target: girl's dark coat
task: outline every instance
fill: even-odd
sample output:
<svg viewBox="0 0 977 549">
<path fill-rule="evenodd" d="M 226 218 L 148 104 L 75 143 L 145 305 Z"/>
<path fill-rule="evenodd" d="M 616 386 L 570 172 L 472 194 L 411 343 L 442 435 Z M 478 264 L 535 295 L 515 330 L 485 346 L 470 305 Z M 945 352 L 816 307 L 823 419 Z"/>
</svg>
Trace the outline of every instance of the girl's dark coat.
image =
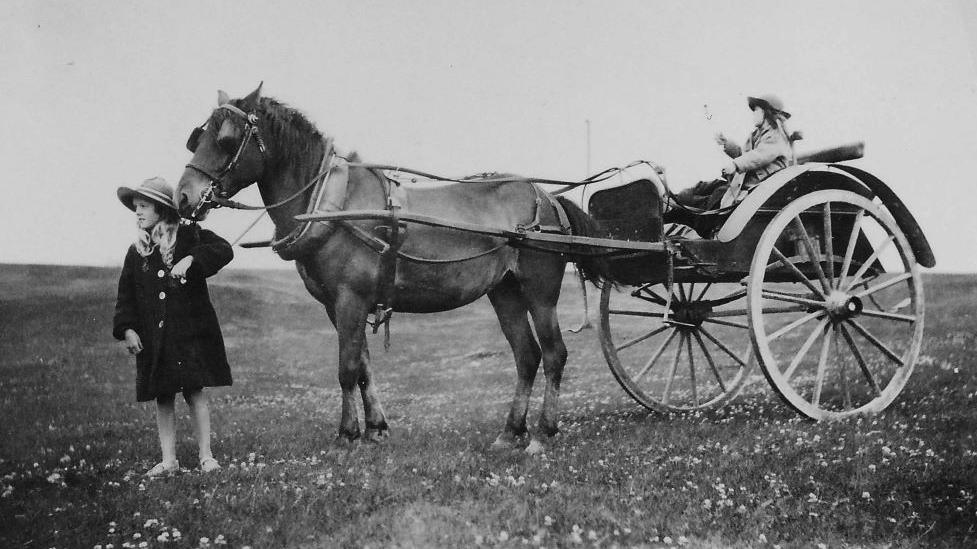
<svg viewBox="0 0 977 549">
<path fill-rule="evenodd" d="M 228 242 L 210 231 L 193 226 L 179 226 L 173 264 L 191 254 L 193 259 L 184 284 L 170 277 L 158 249 L 145 259 L 138 253 L 134 245 L 129 248 L 119 282 L 113 329 L 113 337 L 122 340 L 127 329 L 133 329 L 141 338 L 144 350 L 136 355 L 136 397 L 138 401 L 149 401 L 159 396 L 206 387 L 231 385 L 232 380 L 219 323 L 210 299 L 205 279 L 215 274 L 233 258 L 233 251 Z"/>
</svg>

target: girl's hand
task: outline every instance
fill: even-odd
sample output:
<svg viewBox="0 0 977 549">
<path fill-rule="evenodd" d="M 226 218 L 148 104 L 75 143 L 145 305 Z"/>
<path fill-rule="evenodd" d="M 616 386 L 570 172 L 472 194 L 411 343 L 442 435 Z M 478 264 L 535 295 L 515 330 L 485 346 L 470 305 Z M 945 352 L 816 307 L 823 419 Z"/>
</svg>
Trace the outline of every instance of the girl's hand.
<svg viewBox="0 0 977 549">
<path fill-rule="evenodd" d="M 174 265 L 170 271 L 170 276 L 179 279 L 185 279 L 187 272 L 193 261 L 193 256 L 186 256 Z"/>
<path fill-rule="evenodd" d="M 734 174 L 738 171 L 734 162 L 730 161 L 723 166 L 722 171 L 722 175 L 730 175 Z"/>
<path fill-rule="evenodd" d="M 725 135 L 721 133 L 717 133 L 716 135 L 715 133 L 715 140 L 718 145 L 725 147 L 728 141 L 728 140 Z"/>
<path fill-rule="evenodd" d="M 133 329 L 127 329 L 125 332 L 125 337 L 124 344 L 130 354 L 137 354 L 144 349 L 139 336 Z"/>
</svg>

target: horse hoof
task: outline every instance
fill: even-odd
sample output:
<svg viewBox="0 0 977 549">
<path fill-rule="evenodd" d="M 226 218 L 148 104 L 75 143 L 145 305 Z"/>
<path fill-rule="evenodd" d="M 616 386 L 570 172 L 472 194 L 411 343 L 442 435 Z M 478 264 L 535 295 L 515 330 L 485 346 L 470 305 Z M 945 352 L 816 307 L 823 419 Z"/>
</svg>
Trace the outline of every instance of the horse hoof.
<svg viewBox="0 0 977 549">
<path fill-rule="evenodd" d="M 504 451 L 511 450 L 517 447 L 517 438 L 510 435 L 500 434 L 493 442 L 490 446 L 490 450 L 495 451 Z"/>
<path fill-rule="evenodd" d="M 375 443 L 380 443 L 389 437 L 389 433 L 387 429 L 366 429 L 363 440 L 366 442 Z"/>
<path fill-rule="evenodd" d="M 338 433 L 334 440 L 334 444 L 337 448 L 348 449 L 352 447 L 356 441 L 356 440 L 360 438 L 360 433 Z"/>
<path fill-rule="evenodd" d="M 544 454 L 546 449 L 544 444 L 540 440 L 533 438 L 528 445 L 525 450 L 526 453 L 533 456 Z"/>
</svg>

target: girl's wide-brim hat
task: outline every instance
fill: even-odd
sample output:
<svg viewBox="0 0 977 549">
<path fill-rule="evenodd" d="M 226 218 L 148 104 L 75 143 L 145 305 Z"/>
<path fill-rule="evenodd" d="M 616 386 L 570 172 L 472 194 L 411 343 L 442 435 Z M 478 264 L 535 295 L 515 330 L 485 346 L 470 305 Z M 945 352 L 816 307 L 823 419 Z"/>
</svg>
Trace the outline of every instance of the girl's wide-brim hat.
<svg viewBox="0 0 977 549">
<path fill-rule="evenodd" d="M 757 106 L 758 106 L 781 113 L 786 118 L 790 118 L 790 113 L 785 110 L 784 103 L 778 96 L 771 94 L 765 94 L 767 95 L 751 96 L 747 98 L 749 108 L 752 109 Z"/>
<path fill-rule="evenodd" d="M 135 211 L 135 207 L 133 203 L 134 198 L 139 197 L 147 199 L 162 205 L 176 211 L 178 211 L 173 201 L 173 188 L 160 176 L 145 180 L 138 188 L 119 187 L 117 193 L 119 200 L 130 210 Z"/>
</svg>

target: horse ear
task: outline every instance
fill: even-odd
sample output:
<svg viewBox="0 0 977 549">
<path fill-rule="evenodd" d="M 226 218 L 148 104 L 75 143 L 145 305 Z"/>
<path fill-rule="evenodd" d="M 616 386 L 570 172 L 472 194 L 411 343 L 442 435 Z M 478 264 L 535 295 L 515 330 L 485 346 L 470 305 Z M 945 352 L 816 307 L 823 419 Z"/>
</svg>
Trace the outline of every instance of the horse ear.
<svg viewBox="0 0 977 549">
<path fill-rule="evenodd" d="M 227 93 L 222 90 L 218 90 L 218 106 L 220 106 L 229 103 L 230 99 Z"/>
<path fill-rule="evenodd" d="M 261 97 L 261 90 L 263 85 L 263 81 L 261 81 L 256 89 L 250 94 L 245 98 L 245 102 L 252 104 L 256 104 Z"/>
</svg>

